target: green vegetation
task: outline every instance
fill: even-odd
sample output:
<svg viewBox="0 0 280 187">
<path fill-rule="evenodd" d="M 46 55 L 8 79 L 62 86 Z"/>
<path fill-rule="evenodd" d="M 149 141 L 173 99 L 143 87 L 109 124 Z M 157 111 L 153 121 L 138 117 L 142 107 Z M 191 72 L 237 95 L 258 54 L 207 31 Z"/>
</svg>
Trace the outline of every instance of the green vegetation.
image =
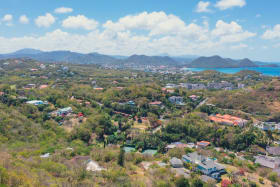
<svg viewBox="0 0 280 187">
<path fill-rule="evenodd" d="M 129 70 L 121 70 L 105 69 L 94 65 L 45 64 L 46 68 L 40 68 L 41 63 L 35 61 L 23 59 L 0 61 L 0 75 L 0 186 L 133 186 L 208 186 L 200 179 L 201 173 L 195 171 L 195 166 L 187 165 L 191 176 L 187 179 L 175 173 L 169 164 L 170 158 L 175 157 L 180 158 L 185 154 L 196 151 L 213 158 L 217 158 L 219 162 L 238 168 L 245 168 L 248 173 L 259 173 L 262 178 L 257 179 L 261 184 L 268 179 L 276 184 L 279 180 L 275 173 L 261 175 L 262 168 L 252 162 L 253 156 L 261 152 L 275 140 L 279 139 L 279 132 L 265 132 L 256 128 L 252 124 L 256 119 L 268 121 L 279 121 L 279 115 L 275 110 L 278 106 L 280 81 L 251 72 L 243 72 L 233 75 L 226 75 L 211 71 L 192 74 L 166 74 Z M 178 84 L 182 82 L 207 84 L 214 81 L 230 81 L 234 86 L 241 82 L 248 86 L 245 91 L 241 89 L 231 90 L 188 90 L 184 88 L 173 88 L 174 92 L 168 92 L 162 88 L 168 83 Z M 214 114 L 228 114 L 237 116 L 248 120 L 248 124 L 243 128 L 212 123 L 208 116 Z M 195 143 L 199 141 L 208 141 L 212 143 L 209 147 L 202 150 L 194 148 L 176 148 L 166 151 L 166 145 L 176 142 Z M 183 105 L 175 104 L 168 100 L 172 96 L 179 96 L 183 98 Z M 56 114 L 58 110 L 71 106 L 71 113 Z M 32 100 L 40 100 L 49 103 L 36 105 L 25 103 Z M 155 155 L 146 155 L 141 153 L 150 149 L 158 151 Z M 100 166 L 95 170 L 87 165 L 93 161 Z M 242 160 L 234 154 L 242 151 L 246 159 Z M 124 146 L 135 148 L 131 153 L 125 152 Z M 190 99 L 191 95 L 199 96 L 197 100 Z M 2 65 L 8 61 L 10 65 Z M 224 151 L 216 151 L 218 147 Z M 208 103 L 201 104 L 204 100 Z M 145 164 L 149 165 L 148 169 Z"/>
</svg>

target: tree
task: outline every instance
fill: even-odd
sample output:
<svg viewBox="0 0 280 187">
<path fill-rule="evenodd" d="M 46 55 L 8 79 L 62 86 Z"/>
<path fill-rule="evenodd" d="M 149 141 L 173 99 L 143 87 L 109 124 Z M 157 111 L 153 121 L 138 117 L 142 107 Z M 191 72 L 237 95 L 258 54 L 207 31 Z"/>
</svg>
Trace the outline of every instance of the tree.
<svg viewBox="0 0 280 187">
<path fill-rule="evenodd" d="M 122 146 L 120 149 L 120 152 L 118 158 L 118 165 L 121 165 L 119 166 L 124 167 L 125 157 L 125 152 Z"/>
<path fill-rule="evenodd" d="M 176 187 L 189 187 L 190 185 L 188 179 L 184 178 L 185 177 L 181 177 L 179 178 L 175 181 L 175 183 Z"/>
<path fill-rule="evenodd" d="M 193 181 L 193 186 L 196 187 L 203 187 L 203 182 L 199 179 L 198 178 Z"/>
</svg>

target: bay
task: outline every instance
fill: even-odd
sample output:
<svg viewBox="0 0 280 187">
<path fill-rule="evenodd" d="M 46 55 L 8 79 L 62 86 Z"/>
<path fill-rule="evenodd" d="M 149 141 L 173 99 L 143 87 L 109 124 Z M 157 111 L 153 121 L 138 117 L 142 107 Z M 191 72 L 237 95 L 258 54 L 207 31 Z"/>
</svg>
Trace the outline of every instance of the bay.
<svg viewBox="0 0 280 187">
<path fill-rule="evenodd" d="M 185 70 L 195 71 L 199 72 L 200 71 L 211 70 L 215 70 L 219 72 L 230 74 L 234 74 L 244 70 L 250 70 L 258 72 L 264 74 L 262 75 L 275 76 L 280 76 L 280 67 L 253 67 L 249 68 L 249 67 L 247 68 L 185 68 Z"/>
</svg>

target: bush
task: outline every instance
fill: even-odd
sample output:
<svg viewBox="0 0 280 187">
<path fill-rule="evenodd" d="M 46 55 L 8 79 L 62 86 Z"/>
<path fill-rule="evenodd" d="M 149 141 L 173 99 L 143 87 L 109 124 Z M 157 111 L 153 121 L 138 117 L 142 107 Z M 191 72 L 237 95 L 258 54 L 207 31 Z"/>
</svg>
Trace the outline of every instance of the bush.
<svg viewBox="0 0 280 187">
<path fill-rule="evenodd" d="M 273 182 L 277 182 L 278 178 L 278 176 L 276 172 L 272 172 L 268 175 L 268 179 Z"/>
</svg>

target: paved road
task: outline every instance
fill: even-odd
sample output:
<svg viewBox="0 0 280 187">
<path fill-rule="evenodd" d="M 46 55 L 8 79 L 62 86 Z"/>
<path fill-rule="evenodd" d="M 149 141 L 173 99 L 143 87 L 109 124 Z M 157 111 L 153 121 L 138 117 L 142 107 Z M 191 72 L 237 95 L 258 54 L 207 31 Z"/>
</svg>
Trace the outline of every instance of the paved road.
<svg viewBox="0 0 280 187">
<path fill-rule="evenodd" d="M 208 98 L 207 98 L 201 102 L 197 105 L 195 109 L 196 109 L 205 104 L 208 100 Z"/>
</svg>

